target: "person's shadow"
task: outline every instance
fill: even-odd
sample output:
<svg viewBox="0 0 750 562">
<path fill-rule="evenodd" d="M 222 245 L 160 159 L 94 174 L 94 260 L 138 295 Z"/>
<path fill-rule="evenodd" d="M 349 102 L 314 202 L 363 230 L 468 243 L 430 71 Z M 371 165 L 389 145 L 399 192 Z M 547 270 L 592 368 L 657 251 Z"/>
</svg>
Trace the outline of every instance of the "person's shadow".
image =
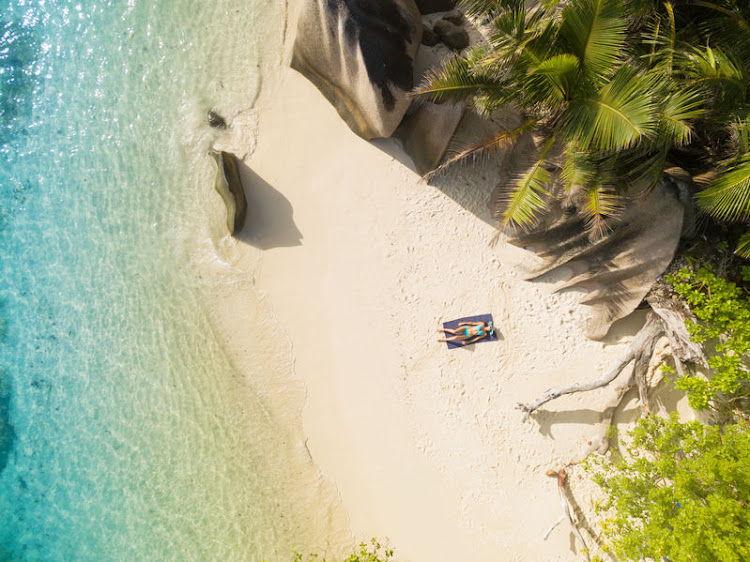
<svg viewBox="0 0 750 562">
<path fill-rule="evenodd" d="M 244 162 L 238 160 L 239 171 L 247 202 L 247 210 L 243 229 L 235 236 L 240 240 L 247 243 L 256 248 L 264 250 L 281 247 L 301 246 L 303 237 L 293 220 L 293 208 L 288 199 L 247 166 Z"/>
</svg>

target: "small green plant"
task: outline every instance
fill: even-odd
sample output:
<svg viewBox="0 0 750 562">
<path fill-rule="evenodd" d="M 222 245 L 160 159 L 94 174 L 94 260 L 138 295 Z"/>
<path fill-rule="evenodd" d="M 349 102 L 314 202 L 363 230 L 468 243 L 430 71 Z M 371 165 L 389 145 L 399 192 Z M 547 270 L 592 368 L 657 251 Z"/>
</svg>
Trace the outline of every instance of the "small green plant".
<svg viewBox="0 0 750 562">
<path fill-rule="evenodd" d="M 376 538 L 372 538 L 368 544 L 364 542 L 360 543 L 357 550 L 344 559 L 344 562 L 388 562 L 393 560 L 394 553 L 393 549 L 387 547 Z M 293 562 L 328 562 L 325 557 L 320 558 L 318 554 L 309 554 L 306 556 L 295 551 Z"/>
<path fill-rule="evenodd" d="M 690 405 L 697 409 L 705 409 L 716 405 L 717 400 L 738 402 L 750 394 L 749 374 L 746 362 L 750 351 L 750 302 L 747 292 L 741 287 L 714 274 L 710 267 L 703 267 L 694 271 L 686 268 L 681 269 L 676 275 L 667 276 L 667 281 L 671 283 L 676 291 L 689 305 L 698 322 L 688 322 L 687 327 L 693 340 L 703 345 L 710 344 L 714 346 L 707 362 L 712 370 L 712 377 L 708 379 L 692 374 L 676 379 L 675 385 L 688 394 Z M 750 278 L 750 268 L 742 267 L 742 274 L 746 281 Z"/>
<path fill-rule="evenodd" d="M 609 515 L 603 524 L 603 535 L 609 549 L 620 559 L 638 560 L 645 559 L 683 561 L 720 561 L 729 562 L 750 560 L 750 435 L 746 422 L 722 427 L 705 425 L 698 422 L 680 423 L 674 414 L 670 419 L 648 417 L 640 420 L 629 434 L 631 440 L 624 456 L 615 460 L 599 458 L 587 460 L 587 467 L 608 498 L 597 509 Z"/>
</svg>

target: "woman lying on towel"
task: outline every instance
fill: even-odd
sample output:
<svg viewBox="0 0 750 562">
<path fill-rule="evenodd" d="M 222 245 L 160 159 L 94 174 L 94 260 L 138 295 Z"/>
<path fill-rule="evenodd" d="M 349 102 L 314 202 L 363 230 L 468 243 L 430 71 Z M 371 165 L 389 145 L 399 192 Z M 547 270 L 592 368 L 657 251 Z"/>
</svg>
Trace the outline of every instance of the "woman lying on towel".
<svg viewBox="0 0 750 562">
<path fill-rule="evenodd" d="M 454 342 L 459 345 L 467 345 L 475 342 L 488 336 L 494 335 L 495 329 L 492 322 L 461 322 L 457 325 L 460 327 L 454 329 L 446 328 L 442 328 L 437 331 L 453 334 L 453 337 L 449 337 L 445 339 L 439 339 L 440 342 Z"/>
</svg>

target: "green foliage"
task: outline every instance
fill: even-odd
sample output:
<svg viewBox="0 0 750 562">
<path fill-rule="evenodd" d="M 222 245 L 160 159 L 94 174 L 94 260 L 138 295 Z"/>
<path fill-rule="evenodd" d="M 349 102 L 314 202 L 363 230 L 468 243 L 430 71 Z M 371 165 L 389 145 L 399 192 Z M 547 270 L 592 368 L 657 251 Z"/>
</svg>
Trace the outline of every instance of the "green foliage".
<svg viewBox="0 0 750 562">
<path fill-rule="evenodd" d="M 689 305 L 698 322 L 688 324 L 687 328 L 693 340 L 701 344 L 713 343 L 713 352 L 709 354 L 708 363 L 713 372 L 709 379 L 690 374 L 675 381 L 676 386 L 688 394 L 690 405 L 698 409 L 705 409 L 719 401 L 736 401 L 750 394 L 750 386 L 747 362 L 750 351 L 750 301 L 745 290 L 733 283 L 715 275 L 710 268 L 704 267 L 693 271 L 683 267 L 676 275 L 667 277 L 667 281 L 673 285 L 675 290 Z M 750 268 L 744 268 L 747 275 Z"/>
<path fill-rule="evenodd" d="M 699 201 L 704 209 L 717 218 L 750 222 L 750 120 L 748 115 L 750 56 L 749 7 L 737 0 L 713 0 L 709 2 L 658 2 L 650 0 L 542 0 L 530 3 L 519 0 L 463 0 L 468 14 L 491 23 L 493 32 L 489 45 L 471 49 L 429 76 L 416 92 L 440 101 L 469 100 L 481 114 L 511 103 L 521 110 L 528 121 L 537 124 L 546 141 L 550 142 L 548 161 L 562 155 L 565 186 L 581 189 L 588 200 L 589 225 L 594 231 L 620 207 L 610 199 L 632 186 L 652 188 L 662 176 L 666 165 L 679 165 L 695 175 L 715 170 L 716 178 Z M 530 226 L 544 209 L 538 184 L 544 174 L 534 171 L 551 164 L 542 157 L 508 189 L 513 203 L 502 208 L 503 224 Z M 750 257 L 750 233 L 739 249 Z"/>
<path fill-rule="evenodd" d="M 383 544 L 377 539 L 373 537 L 368 544 L 363 542 L 359 544 L 357 549 L 344 560 L 344 562 L 388 562 L 393 561 L 394 551 Z M 310 554 L 305 556 L 295 551 L 293 562 L 327 562 L 326 557 L 320 558 L 318 554 Z"/>
<path fill-rule="evenodd" d="M 609 548 L 621 559 L 667 559 L 673 562 L 690 561 L 720 561 L 729 562 L 750 560 L 750 433 L 746 424 L 731 425 L 724 428 L 704 425 L 698 422 L 680 423 L 674 414 L 670 419 L 651 417 L 641 419 L 630 434 L 631 442 L 626 448 L 627 454 L 619 459 L 589 461 L 588 468 L 593 474 L 594 480 L 606 494 L 607 500 L 597 508 L 610 515 L 603 524 L 603 534 Z"/>
</svg>

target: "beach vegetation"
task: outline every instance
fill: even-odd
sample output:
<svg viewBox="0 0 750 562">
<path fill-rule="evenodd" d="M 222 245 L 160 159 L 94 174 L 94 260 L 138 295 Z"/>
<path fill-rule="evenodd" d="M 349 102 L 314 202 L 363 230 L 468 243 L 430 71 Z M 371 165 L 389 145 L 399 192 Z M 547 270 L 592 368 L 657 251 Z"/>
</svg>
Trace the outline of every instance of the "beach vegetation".
<svg viewBox="0 0 750 562">
<path fill-rule="evenodd" d="M 395 562 L 394 555 L 394 550 L 390 548 L 382 541 L 376 538 L 372 538 L 369 543 L 361 542 L 354 551 L 345 558 L 343 562 Z M 316 553 L 304 555 L 298 552 L 294 552 L 293 562 L 328 562 L 327 558 Z"/>
<path fill-rule="evenodd" d="M 550 171 L 556 173 L 566 189 L 584 193 L 583 212 L 593 233 L 602 230 L 606 218 L 619 214 L 625 192 L 654 189 L 666 169 L 677 166 L 688 172 L 701 187 L 697 202 L 704 211 L 721 220 L 750 223 L 750 110 L 748 80 L 750 69 L 750 5 L 740 0 L 689 1 L 555 0 L 528 2 L 521 0 L 463 0 L 466 12 L 491 30 L 488 44 L 475 47 L 432 72 L 416 91 L 438 102 L 468 100 L 479 113 L 489 115 L 498 107 L 513 106 L 522 114 L 522 125 L 501 132 L 469 150 L 461 151 L 447 163 L 509 147 L 525 132 L 533 132 L 539 149 L 532 164 L 507 186 L 499 211 L 502 225 L 532 226 L 551 196 L 548 187 Z M 750 257 L 750 230 L 740 240 L 736 252 Z"/>
<path fill-rule="evenodd" d="M 712 350 L 708 355 L 709 377 L 689 371 L 674 380 L 676 386 L 687 393 L 690 405 L 699 410 L 710 409 L 741 417 L 750 416 L 750 374 L 748 370 L 748 355 L 750 351 L 750 299 L 746 288 L 715 274 L 711 266 L 681 268 L 677 273 L 666 278 L 676 292 L 689 306 L 695 320 L 685 320 L 692 340 Z M 750 283 L 750 267 L 745 266 L 740 268 L 741 282 Z M 671 376 L 676 375 L 673 369 L 667 369 Z"/>
<path fill-rule="evenodd" d="M 698 421 L 683 423 L 674 414 L 667 419 L 652 416 L 641 419 L 627 437 L 622 456 L 612 458 L 590 457 L 586 464 L 606 498 L 596 508 L 604 517 L 602 528 L 605 548 L 622 560 L 716 561 L 737 562 L 750 559 L 750 462 L 750 434 L 746 421 L 725 426 L 703 424 Z"/>
</svg>

